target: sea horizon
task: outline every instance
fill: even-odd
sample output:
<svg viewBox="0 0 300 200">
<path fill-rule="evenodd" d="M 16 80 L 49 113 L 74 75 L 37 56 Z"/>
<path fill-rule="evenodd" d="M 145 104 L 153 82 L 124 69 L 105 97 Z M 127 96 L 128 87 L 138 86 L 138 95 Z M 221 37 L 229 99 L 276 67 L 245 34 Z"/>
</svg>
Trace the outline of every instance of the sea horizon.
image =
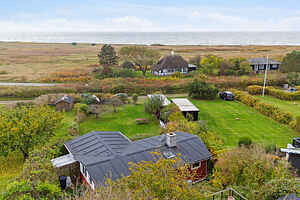
<svg viewBox="0 0 300 200">
<path fill-rule="evenodd" d="M 67 32 L 0 32 L 0 42 L 23 42 L 46 43 L 90 43 L 103 44 L 107 43 L 112 44 L 128 44 L 151 45 L 157 44 L 162 45 L 238 45 L 296 45 L 300 45 L 300 31 L 208 31 L 170 32 L 108 32 L 86 31 L 77 31 L 75 32 L 69 31 Z"/>
</svg>

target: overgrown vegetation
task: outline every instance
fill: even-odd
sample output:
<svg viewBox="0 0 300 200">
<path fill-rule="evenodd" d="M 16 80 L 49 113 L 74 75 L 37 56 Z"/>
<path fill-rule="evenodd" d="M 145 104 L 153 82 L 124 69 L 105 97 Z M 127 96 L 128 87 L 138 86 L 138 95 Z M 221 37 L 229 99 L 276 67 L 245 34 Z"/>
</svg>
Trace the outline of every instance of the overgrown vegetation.
<svg viewBox="0 0 300 200">
<path fill-rule="evenodd" d="M 194 79 L 194 81 L 188 85 L 188 88 L 189 96 L 193 98 L 200 99 L 208 99 L 212 100 L 215 99 L 218 92 L 218 90 L 214 85 L 210 84 L 207 83 L 203 81 L 199 81 L 198 79 Z"/>
<path fill-rule="evenodd" d="M 54 135 L 55 130 L 58 126 L 63 117 L 61 114 L 54 111 L 50 108 L 46 106 L 33 106 L 27 107 L 23 106 L 10 110 L 5 110 L 0 112 L 0 143 L 1 155 L 8 155 L 9 152 L 14 151 L 21 151 L 25 159 L 28 157 L 30 151 L 37 145 L 43 144 L 48 141 L 50 137 Z"/>
<path fill-rule="evenodd" d="M 250 148 L 237 148 L 219 155 L 218 160 L 215 165 L 212 182 L 215 187 L 226 189 L 225 188 L 233 186 L 248 198 L 251 199 L 259 199 L 270 200 L 277 199 L 287 194 L 297 192 L 297 185 L 295 184 L 295 180 L 292 176 L 289 170 L 287 161 L 281 159 L 274 155 L 266 154 L 264 148 L 257 146 L 253 146 Z"/>
<path fill-rule="evenodd" d="M 282 63 L 281 68 L 280 70 L 284 72 L 300 72 L 300 51 L 295 51 L 295 50 L 290 53 L 287 54 L 283 59 Z"/>
</svg>

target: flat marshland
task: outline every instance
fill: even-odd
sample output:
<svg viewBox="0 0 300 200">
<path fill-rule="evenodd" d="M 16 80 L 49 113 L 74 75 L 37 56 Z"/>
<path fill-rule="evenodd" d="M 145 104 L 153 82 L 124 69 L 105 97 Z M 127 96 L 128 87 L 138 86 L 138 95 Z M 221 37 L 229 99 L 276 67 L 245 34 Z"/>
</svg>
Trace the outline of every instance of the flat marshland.
<svg viewBox="0 0 300 200">
<path fill-rule="evenodd" d="M 69 43 L 62 44 L 32 43 L 10 42 L 0 42 L 0 81 L 23 82 L 39 82 L 53 73 L 62 72 L 66 74 L 75 73 L 87 77 L 98 63 L 97 55 L 102 45 L 81 44 L 73 45 Z M 256 57 L 263 57 L 269 55 L 274 59 L 281 60 L 285 54 L 289 53 L 294 50 L 300 50 L 300 46 L 203 46 L 190 46 L 184 45 L 180 46 L 164 45 L 152 45 L 146 47 L 158 50 L 162 56 L 170 53 L 172 50 L 181 55 L 187 59 L 196 55 L 205 55 L 212 54 L 226 58 L 239 57 L 239 56 L 247 58 Z M 118 50 L 125 45 L 112 45 Z"/>
</svg>

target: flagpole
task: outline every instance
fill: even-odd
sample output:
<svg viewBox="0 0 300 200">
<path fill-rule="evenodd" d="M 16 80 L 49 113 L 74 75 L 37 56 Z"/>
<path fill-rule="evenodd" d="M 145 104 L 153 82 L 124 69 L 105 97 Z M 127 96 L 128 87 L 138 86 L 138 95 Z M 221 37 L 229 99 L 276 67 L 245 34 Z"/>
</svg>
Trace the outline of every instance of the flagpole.
<svg viewBox="0 0 300 200">
<path fill-rule="evenodd" d="M 265 93 L 266 82 L 267 78 L 267 73 L 269 65 L 269 58 L 267 55 L 267 63 L 265 73 L 264 79 L 264 83 L 262 97 L 264 97 Z"/>
</svg>

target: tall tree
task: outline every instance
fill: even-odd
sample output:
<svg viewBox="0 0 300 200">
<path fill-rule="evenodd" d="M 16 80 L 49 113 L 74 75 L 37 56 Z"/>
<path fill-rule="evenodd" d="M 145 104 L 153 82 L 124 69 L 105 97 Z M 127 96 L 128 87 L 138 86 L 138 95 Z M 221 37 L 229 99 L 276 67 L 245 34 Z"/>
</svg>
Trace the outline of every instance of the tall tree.
<svg viewBox="0 0 300 200">
<path fill-rule="evenodd" d="M 281 67 L 281 71 L 286 72 L 300 72 L 300 51 L 294 51 L 286 55 L 283 59 Z"/>
<path fill-rule="evenodd" d="M 202 58 L 200 55 L 197 55 L 195 56 L 191 58 L 190 57 L 189 63 L 192 64 L 197 65 L 195 66 L 200 67 L 201 62 Z"/>
<path fill-rule="evenodd" d="M 229 69 L 227 74 L 230 75 L 249 75 L 252 70 L 250 64 L 246 58 L 240 57 L 236 57 L 238 58 L 233 58 L 229 59 L 230 64 L 231 62 L 232 67 L 233 68 Z"/>
<path fill-rule="evenodd" d="M 159 52 L 145 47 L 135 46 L 127 46 L 129 47 L 124 47 L 120 49 L 120 54 L 123 59 L 131 62 L 136 66 L 138 67 L 138 70 L 142 71 L 143 75 L 145 76 L 147 71 L 149 70 L 151 66 L 157 62 L 160 57 L 160 56 Z"/>
<path fill-rule="evenodd" d="M 30 150 L 32 150 L 34 146 L 43 144 L 43 143 L 47 142 L 50 137 L 53 136 L 55 130 L 58 126 L 63 118 L 63 115 L 46 106 L 32 106 L 30 107 L 19 107 L 15 109 L 7 110 L 0 112 L 0 154 L 7 155 L 11 151 L 19 151 L 23 153 L 24 159 L 28 157 Z"/>
<path fill-rule="evenodd" d="M 113 66 L 118 64 L 118 57 L 114 48 L 110 45 L 109 44 L 105 44 L 101 49 L 98 55 L 100 65 L 102 65 L 104 67 Z"/>
<path fill-rule="evenodd" d="M 219 73 L 220 64 L 222 63 L 224 59 L 221 57 L 220 57 L 213 55 L 208 55 L 203 58 L 202 57 L 201 64 L 201 68 L 200 68 L 203 72 L 203 73 L 211 75 L 218 75 Z"/>
</svg>

